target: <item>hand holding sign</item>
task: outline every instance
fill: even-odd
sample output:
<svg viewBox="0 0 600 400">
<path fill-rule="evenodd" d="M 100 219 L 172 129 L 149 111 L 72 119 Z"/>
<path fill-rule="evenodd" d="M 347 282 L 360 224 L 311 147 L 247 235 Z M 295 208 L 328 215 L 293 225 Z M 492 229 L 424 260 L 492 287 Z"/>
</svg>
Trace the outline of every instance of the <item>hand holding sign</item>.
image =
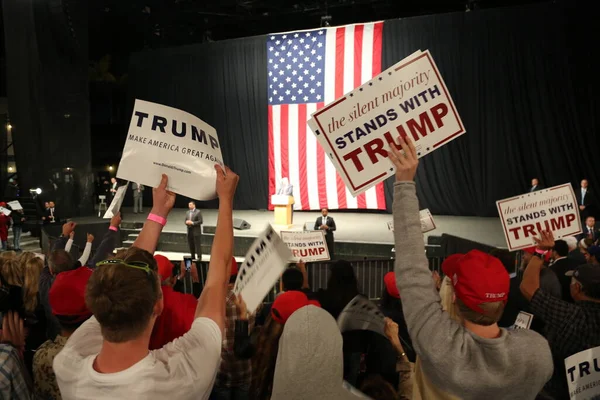
<svg viewBox="0 0 600 400">
<path fill-rule="evenodd" d="M 168 184 L 168 177 L 166 174 L 162 174 L 161 182 L 157 188 L 153 188 L 152 192 L 153 196 L 153 204 L 151 213 L 159 216 L 163 218 L 166 218 L 173 207 L 175 202 L 176 197 L 175 193 L 167 190 Z"/>
<path fill-rule="evenodd" d="M 550 231 L 541 231 L 540 233 L 540 237 L 538 238 L 534 237 L 533 239 L 535 242 L 537 247 L 542 250 L 550 250 L 554 248 L 555 243 L 553 233 Z"/>
<path fill-rule="evenodd" d="M 215 168 L 217 171 L 217 176 L 216 191 L 220 201 L 232 200 L 234 196 L 237 186 L 239 180 L 239 176 L 231 171 L 226 165 L 224 169 L 219 165 L 215 163 Z"/>
</svg>

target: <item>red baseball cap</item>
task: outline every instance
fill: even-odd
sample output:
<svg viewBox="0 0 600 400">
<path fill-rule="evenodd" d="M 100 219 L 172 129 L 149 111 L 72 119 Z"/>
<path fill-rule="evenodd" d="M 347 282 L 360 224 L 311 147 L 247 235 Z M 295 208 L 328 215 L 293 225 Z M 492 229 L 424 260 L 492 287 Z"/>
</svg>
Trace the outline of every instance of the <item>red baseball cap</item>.
<svg viewBox="0 0 600 400">
<path fill-rule="evenodd" d="M 174 265 L 168 258 L 162 255 L 155 255 L 154 258 L 157 264 L 158 273 L 161 278 L 161 283 L 172 277 Z"/>
<path fill-rule="evenodd" d="M 510 283 L 510 278 L 508 273 L 499 259 L 478 250 L 473 250 L 465 254 L 457 254 L 447 257 L 442 264 L 442 269 L 445 274 L 451 278 L 456 296 L 469 308 L 479 313 L 484 313 L 479 305 L 483 303 L 502 301 L 507 302 Z"/>
<path fill-rule="evenodd" d="M 384 283 L 388 294 L 393 297 L 399 299 L 400 297 L 399 291 L 396 284 L 396 279 L 394 271 L 389 271 L 384 277 Z"/>
<path fill-rule="evenodd" d="M 284 325 L 287 320 L 294 312 L 303 307 L 309 305 L 314 305 L 318 307 L 321 307 L 320 303 L 315 300 L 309 300 L 304 292 L 292 290 L 283 293 L 278 296 L 271 307 L 271 315 L 274 320 Z"/>
<path fill-rule="evenodd" d="M 59 273 L 56 277 L 49 292 L 49 302 L 53 314 L 61 321 L 73 323 L 80 322 L 90 317 L 92 313 L 85 304 L 85 292 L 88 281 L 93 272 L 90 268 L 84 267 L 80 267 L 76 269 Z"/>
</svg>

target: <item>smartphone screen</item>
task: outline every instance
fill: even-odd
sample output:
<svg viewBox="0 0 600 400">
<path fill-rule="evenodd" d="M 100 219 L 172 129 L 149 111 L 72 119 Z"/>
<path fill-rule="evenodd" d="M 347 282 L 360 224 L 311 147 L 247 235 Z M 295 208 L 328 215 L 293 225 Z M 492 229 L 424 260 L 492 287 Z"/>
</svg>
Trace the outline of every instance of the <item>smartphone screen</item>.
<svg viewBox="0 0 600 400">
<path fill-rule="evenodd" d="M 192 261 L 191 257 L 184 257 L 184 262 L 186 271 L 189 272 L 191 269 Z"/>
</svg>

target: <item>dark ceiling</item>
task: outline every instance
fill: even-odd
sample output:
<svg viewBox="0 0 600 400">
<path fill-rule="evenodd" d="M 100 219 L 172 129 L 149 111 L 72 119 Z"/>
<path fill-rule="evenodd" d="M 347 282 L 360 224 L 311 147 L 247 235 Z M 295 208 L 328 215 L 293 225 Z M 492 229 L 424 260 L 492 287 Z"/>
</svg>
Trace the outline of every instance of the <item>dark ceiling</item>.
<svg viewBox="0 0 600 400">
<path fill-rule="evenodd" d="M 284 31 L 318 27 L 323 23 L 322 17 L 331 16 L 330 24 L 335 25 L 429 14 L 481 9 L 539 2 L 543 0 L 333 0 L 324 1 L 310 0 L 110 0 L 90 1 L 90 58 L 97 61 L 102 55 L 110 53 L 118 58 L 137 50 L 212 41 Z"/>
</svg>

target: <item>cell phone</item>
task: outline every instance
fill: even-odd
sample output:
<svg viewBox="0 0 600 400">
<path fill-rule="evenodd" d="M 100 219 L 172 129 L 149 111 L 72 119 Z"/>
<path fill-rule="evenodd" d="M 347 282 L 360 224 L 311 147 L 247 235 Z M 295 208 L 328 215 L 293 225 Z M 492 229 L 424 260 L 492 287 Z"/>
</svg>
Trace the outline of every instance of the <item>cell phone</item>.
<svg viewBox="0 0 600 400">
<path fill-rule="evenodd" d="M 190 257 L 184 257 L 184 263 L 186 271 L 189 272 L 191 271 L 192 262 L 192 258 Z"/>
</svg>

